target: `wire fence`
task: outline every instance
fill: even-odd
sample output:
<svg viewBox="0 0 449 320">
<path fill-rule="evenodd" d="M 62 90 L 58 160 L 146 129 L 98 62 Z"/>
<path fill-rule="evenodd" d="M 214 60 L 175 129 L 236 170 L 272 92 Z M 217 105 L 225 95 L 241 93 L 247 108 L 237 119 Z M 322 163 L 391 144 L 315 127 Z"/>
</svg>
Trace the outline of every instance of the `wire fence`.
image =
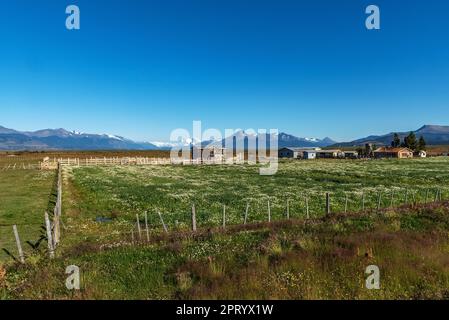
<svg viewBox="0 0 449 320">
<path fill-rule="evenodd" d="M 282 199 L 268 198 L 264 201 L 249 201 L 245 203 L 240 203 L 234 206 L 230 205 L 221 205 L 216 203 L 209 206 L 199 206 L 195 203 L 188 209 L 180 211 L 170 212 L 166 211 L 148 212 L 137 214 L 131 223 L 130 231 L 125 233 L 133 239 L 144 238 L 141 233 L 164 233 L 184 231 L 188 230 L 195 232 L 199 229 L 217 228 L 267 222 L 281 221 L 291 219 L 316 219 L 334 214 L 355 213 L 382 213 L 386 211 L 408 206 L 412 208 L 416 206 L 444 202 L 444 193 L 442 189 L 422 189 L 418 190 L 406 189 L 401 190 L 395 189 L 394 190 L 373 192 L 362 192 L 358 194 L 347 192 L 338 192 L 303 195 L 301 201 L 297 199 Z"/>
<path fill-rule="evenodd" d="M 287 195 L 283 198 L 270 197 L 255 199 L 245 199 L 220 203 L 219 201 L 209 202 L 205 200 L 192 201 L 191 205 L 173 203 L 173 207 L 150 211 L 136 209 L 135 214 L 130 222 L 130 231 L 125 233 L 132 241 L 146 239 L 152 234 L 190 231 L 195 232 L 201 229 L 214 228 L 225 228 L 233 226 L 271 222 L 293 219 L 312 219 L 322 217 L 336 213 L 381 212 L 403 206 L 413 206 L 443 201 L 448 190 L 441 188 L 395 188 L 389 189 L 381 188 L 377 190 L 368 190 L 354 191 L 340 190 L 329 192 L 311 192 L 295 195 Z M 48 255 L 53 258 L 61 240 L 63 180 L 63 164 L 59 163 L 57 167 L 57 181 L 55 185 L 56 200 L 51 214 L 45 212 L 43 223 L 40 227 L 41 234 L 37 243 L 28 243 L 32 249 L 43 241 L 47 242 Z M 10 251 L 10 256 L 23 263 L 28 253 L 23 250 L 20 234 L 25 226 L 3 225 L 1 229 L 11 228 L 10 233 L 16 244 L 16 249 L 14 254 Z M 103 217 L 97 217 L 98 222 L 111 222 L 113 218 Z"/>
<path fill-rule="evenodd" d="M 0 225 L 0 235 L 4 238 L 3 233 L 7 233 L 9 228 L 12 232 L 16 248 L 12 248 L 12 241 L 6 241 L 9 246 L 2 248 L 3 253 L 20 263 L 25 263 L 25 257 L 38 251 L 40 245 L 43 241 L 47 242 L 48 254 L 50 258 L 55 258 L 55 252 L 61 240 L 61 232 L 62 200 L 62 185 L 63 187 L 62 165 L 58 165 L 57 172 L 58 172 L 55 187 L 56 198 L 54 203 L 52 212 L 50 214 L 46 211 L 43 216 L 43 223 L 31 223 L 18 225 L 14 224 L 7 225 L 7 224 Z M 28 245 L 27 250 L 24 250 L 23 243 L 24 238 L 19 235 L 24 233 L 28 238 L 32 237 L 34 240 L 25 239 L 25 243 Z"/>
</svg>

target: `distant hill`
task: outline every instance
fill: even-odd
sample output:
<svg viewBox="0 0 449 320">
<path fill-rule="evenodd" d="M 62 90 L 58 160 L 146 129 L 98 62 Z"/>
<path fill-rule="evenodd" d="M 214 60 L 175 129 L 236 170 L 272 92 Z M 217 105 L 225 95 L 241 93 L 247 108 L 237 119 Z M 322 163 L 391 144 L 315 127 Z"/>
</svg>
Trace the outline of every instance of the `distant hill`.
<svg viewBox="0 0 449 320">
<path fill-rule="evenodd" d="M 278 148 L 287 147 L 326 147 L 334 144 L 337 142 L 327 137 L 323 139 L 313 138 L 305 138 L 297 137 L 283 132 L 278 134 Z M 248 150 L 248 146 L 250 139 L 254 139 L 256 146 L 259 146 L 260 135 L 252 135 L 244 131 L 239 131 L 235 133 L 235 134 L 220 141 L 203 141 L 202 144 L 203 146 L 208 145 L 215 145 L 224 147 L 226 143 L 228 143 L 232 141 L 234 145 L 234 149 L 238 148 L 239 146 L 243 146 L 244 150 Z M 264 138 L 266 143 L 267 148 L 269 147 L 270 135 L 266 134 Z"/>
<path fill-rule="evenodd" d="M 89 134 L 72 131 L 68 131 L 64 129 L 48 129 L 31 132 L 22 132 L 0 126 L 0 150 L 147 150 L 158 149 L 155 145 L 148 143 L 140 143 L 118 136 L 103 134 Z"/>
<path fill-rule="evenodd" d="M 32 132 L 20 131 L 0 126 L 0 150 L 112 150 L 154 150 L 169 149 L 177 144 L 165 143 L 137 142 L 120 136 L 105 134 L 92 134 L 66 130 L 61 128 L 57 129 L 45 129 Z M 278 148 L 287 147 L 343 147 L 362 146 L 369 142 L 379 146 L 386 145 L 390 145 L 394 134 L 393 132 L 383 135 L 373 135 L 348 142 L 337 142 L 327 137 L 323 139 L 297 137 L 287 133 L 282 132 L 278 134 Z M 449 126 L 429 125 L 426 125 L 414 131 L 417 137 L 423 136 L 428 145 L 449 145 Z M 239 131 L 232 136 L 234 143 L 242 145 L 247 150 L 249 134 L 244 131 Z M 224 145 L 225 139 L 221 141 L 206 141 L 202 142 L 203 145 L 212 143 L 218 145 Z M 410 132 L 398 132 L 401 140 Z M 260 137 L 256 136 L 256 146 Z M 265 140 L 269 140 L 268 134 Z"/>
<path fill-rule="evenodd" d="M 449 144 L 449 126 L 429 125 L 425 125 L 417 130 L 413 131 L 416 135 L 419 140 L 419 136 L 423 136 L 425 140 L 428 145 L 444 145 Z M 363 138 L 355 140 L 349 142 L 337 143 L 333 146 L 347 147 L 356 146 L 361 146 L 367 143 L 372 143 L 378 145 L 390 145 L 392 141 L 394 136 L 394 132 L 383 135 L 373 135 Z M 398 134 L 402 140 L 411 132 L 398 132 Z"/>
<path fill-rule="evenodd" d="M 336 143 L 337 142 L 328 137 L 323 138 L 325 139 L 311 138 L 303 138 L 297 137 L 284 133 L 280 133 L 279 136 L 279 142 L 278 140 L 279 147 L 327 147 Z"/>
</svg>

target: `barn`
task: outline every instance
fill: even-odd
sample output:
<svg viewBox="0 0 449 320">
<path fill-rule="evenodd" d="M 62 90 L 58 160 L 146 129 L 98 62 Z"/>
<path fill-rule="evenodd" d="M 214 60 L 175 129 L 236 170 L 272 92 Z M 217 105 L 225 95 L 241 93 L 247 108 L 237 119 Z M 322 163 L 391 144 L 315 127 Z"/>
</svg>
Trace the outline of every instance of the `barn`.
<svg viewBox="0 0 449 320">
<path fill-rule="evenodd" d="M 374 158 L 396 158 L 400 159 L 409 158 L 413 158 L 413 152 L 411 149 L 403 147 L 380 147 L 374 151 Z"/>
</svg>

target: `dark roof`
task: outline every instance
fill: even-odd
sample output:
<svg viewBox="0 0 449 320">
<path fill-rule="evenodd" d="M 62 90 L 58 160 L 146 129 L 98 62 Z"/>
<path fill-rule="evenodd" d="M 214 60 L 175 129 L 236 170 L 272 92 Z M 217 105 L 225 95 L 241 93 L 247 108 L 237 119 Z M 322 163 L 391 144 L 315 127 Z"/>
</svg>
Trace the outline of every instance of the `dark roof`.
<svg viewBox="0 0 449 320">
<path fill-rule="evenodd" d="M 316 152 L 317 151 L 323 151 L 321 150 L 316 150 L 313 148 L 294 147 L 284 147 L 280 149 L 279 150 L 279 151 L 285 149 L 292 150 L 290 151 L 297 152 L 312 151 Z"/>
</svg>

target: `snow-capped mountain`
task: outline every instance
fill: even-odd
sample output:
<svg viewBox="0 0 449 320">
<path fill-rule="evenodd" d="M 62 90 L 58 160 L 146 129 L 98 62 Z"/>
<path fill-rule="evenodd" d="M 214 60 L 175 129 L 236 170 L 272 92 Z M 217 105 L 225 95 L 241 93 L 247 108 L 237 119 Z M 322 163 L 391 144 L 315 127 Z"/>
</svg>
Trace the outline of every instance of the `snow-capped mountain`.
<svg viewBox="0 0 449 320">
<path fill-rule="evenodd" d="M 128 149 L 133 150 L 144 150 L 159 149 L 155 145 L 143 142 L 143 143 L 133 141 L 116 135 L 108 134 L 89 134 L 76 131 L 70 131 L 63 129 L 47 129 L 30 132 L 22 132 L 0 126 L 0 150 L 124 150 Z"/>
<path fill-rule="evenodd" d="M 278 148 L 287 147 L 326 147 L 336 143 L 335 141 L 327 137 L 323 139 L 313 138 L 302 138 L 298 137 L 285 133 L 280 133 L 275 137 L 271 137 L 270 134 L 265 134 L 264 140 L 267 148 L 269 147 L 271 138 L 275 139 L 276 137 L 278 140 Z M 243 148 L 247 151 L 250 139 L 254 139 L 257 147 L 258 147 L 261 136 L 256 134 L 248 133 L 244 131 L 239 131 L 234 134 L 220 141 L 203 141 L 201 145 L 208 145 L 223 146 L 229 147 L 229 145 L 233 143 L 235 148 Z"/>
<path fill-rule="evenodd" d="M 136 142 L 118 135 L 108 134 L 94 134 L 84 133 L 76 130 L 70 131 L 61 128 L 57 129 L 47 129 L 30 132 L 22 132 L 0 126 L 0 150 L 117 150 L 121 149 L 126 150 L 151 150 L 155 149 L 168 150 L 175 147 L 180 148 L 191 145 L 211 145 L 224 146 L 226 140 L 248 149 L 248 139 L 252 138 L 256 140 L 256 146 L 259 142 L 260 136 L 243 131 L 239 131 L 226 139 L 215 141 L 200 141 L 189 139 L 182 139 L 178 141 L 173 141 L 165 142 L 161 141 L 143 142 Z M 325 147 L 336 143 L 330 138 L 319 139 L 317 138 L 301 138 L 285 133 L 278 133 L 278 147 Z M 269 145 L 270 136 L 268 134 L 264 137 Z"/>
</svg>

